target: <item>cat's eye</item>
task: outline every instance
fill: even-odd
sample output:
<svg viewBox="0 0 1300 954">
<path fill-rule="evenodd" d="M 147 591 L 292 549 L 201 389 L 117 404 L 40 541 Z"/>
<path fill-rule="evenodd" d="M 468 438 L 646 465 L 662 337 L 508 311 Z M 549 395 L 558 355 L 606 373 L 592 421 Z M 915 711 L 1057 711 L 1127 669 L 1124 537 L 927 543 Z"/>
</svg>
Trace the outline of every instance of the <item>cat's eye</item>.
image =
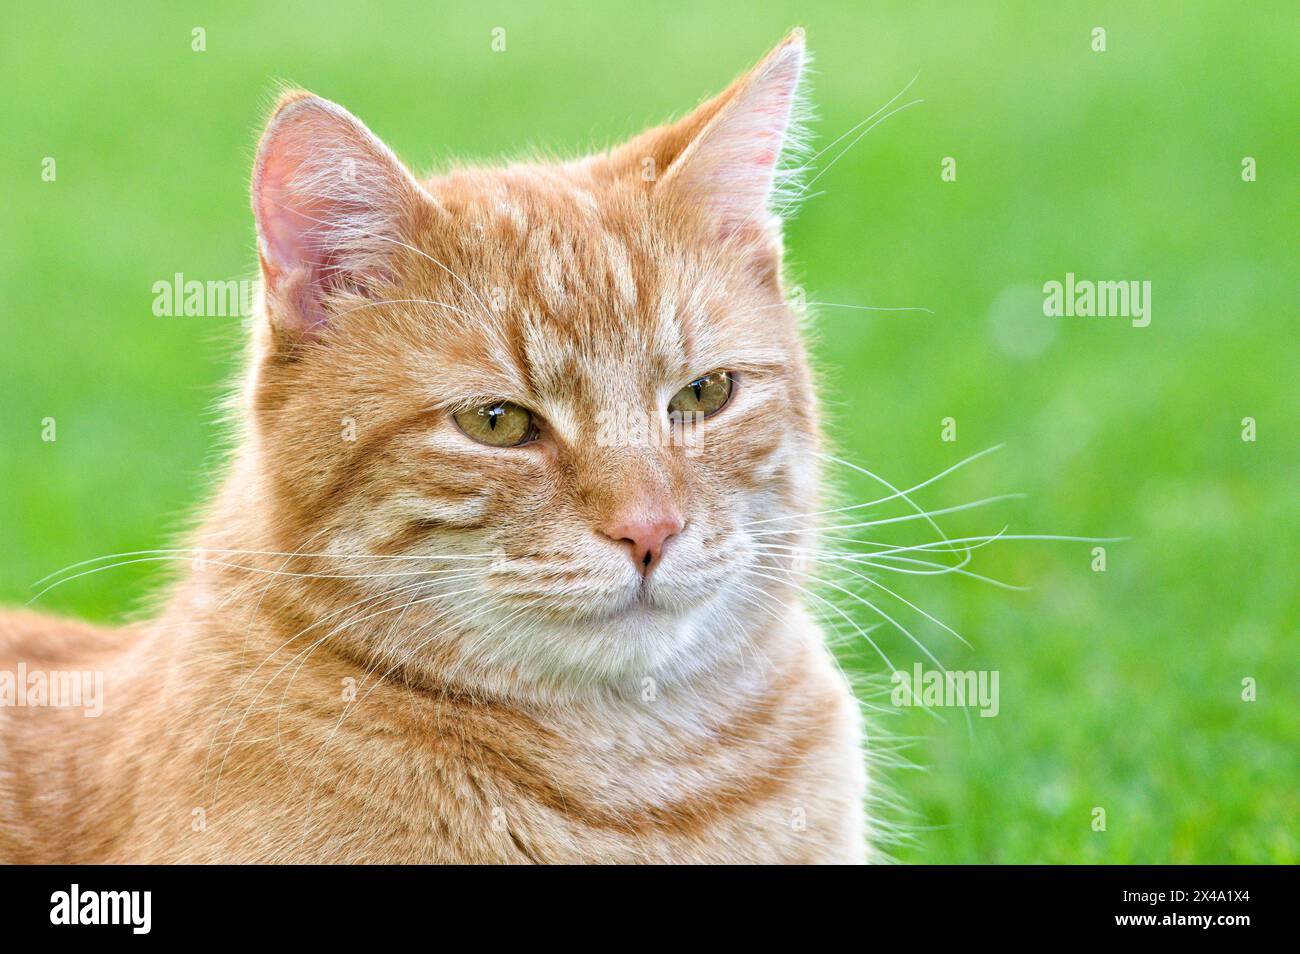
<svg viewBox="0 0 1300 954">
<path fill-rule="evenodd" d="M 536 437 L 536 429 L 531 412 L 517 405 L 507 402 L 499 402 L 454 413 L 454 420 L 465 434 L 480 443 L 497 447 L 514 447 L 527 443 Z"/>
<path fill-rule="evenodd" d="M 670 401 L 668 407 L 670 415 L 684 417 L 688 415 L 708 417 L 720 411 L 730 400 L 734 386 L 734 376 L 728 371 L 716 371 L 696 379 L 676 393 Z"/>
</svg>

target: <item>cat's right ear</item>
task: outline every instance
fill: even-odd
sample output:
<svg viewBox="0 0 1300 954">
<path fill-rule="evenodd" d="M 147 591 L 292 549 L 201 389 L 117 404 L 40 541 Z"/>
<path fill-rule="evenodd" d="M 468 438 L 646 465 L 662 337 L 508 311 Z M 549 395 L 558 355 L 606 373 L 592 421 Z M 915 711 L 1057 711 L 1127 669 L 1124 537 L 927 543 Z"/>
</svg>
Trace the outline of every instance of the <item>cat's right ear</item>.
<svg viewBox="0 0 1300 954">
<path fill-rule="evenodd" d="M 340 295 L 373 296 L 387 275 L 392 256 L 407 244 L 407 226 L 425 193 L 395 155 L 356 118 L 336 104 L 299 90 L 282 95 L 261 137 L 254 169 L 251 191 L 267 310 L 275 333 L 289 343 L 316 338 L 328 323 L 331 299 Z"/>
</svg>

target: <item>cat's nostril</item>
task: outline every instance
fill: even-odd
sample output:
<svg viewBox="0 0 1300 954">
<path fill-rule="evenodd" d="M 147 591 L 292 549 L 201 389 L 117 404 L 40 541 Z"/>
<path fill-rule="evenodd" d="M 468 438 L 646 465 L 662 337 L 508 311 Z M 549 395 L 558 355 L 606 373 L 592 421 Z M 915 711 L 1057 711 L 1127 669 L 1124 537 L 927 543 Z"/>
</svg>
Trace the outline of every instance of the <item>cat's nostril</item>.
<svg viewBox="0 0 1300 954">
<path fill-rule="evenodd" d="M 684 521 L 674 510 L 653 514 L 616 518 L 601 528 L 601 533 L 618 543 L 625 545 L 631 558 L 643 575 L 648 576 L 660 560 L 665 543 L 683 529 Z"/>
</svg>

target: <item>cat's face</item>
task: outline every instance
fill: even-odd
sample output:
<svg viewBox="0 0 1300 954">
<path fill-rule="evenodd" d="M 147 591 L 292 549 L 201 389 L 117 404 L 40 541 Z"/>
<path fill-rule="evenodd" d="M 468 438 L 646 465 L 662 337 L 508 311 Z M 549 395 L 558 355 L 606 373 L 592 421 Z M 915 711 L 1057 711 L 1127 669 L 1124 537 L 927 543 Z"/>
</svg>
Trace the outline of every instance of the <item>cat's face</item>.
<svg viewBox="0 0 1300 954">
<path fill-rule="evenodd" d="M 256 438 L 284 546 L 339 553 L 329 572 L 365 574 L 330 594 L 336 602 L 372 598 L 367 612 L 391 610 L 364 629 L 365 652 L 409 669 L 491 671 L 504 680 L 618 681 L 690 670 L 734 648 L 746 629 L 778 612 L 799 514 L 813 510 L 817 427 L 814 398 L 796 322 L 781 297 L 778 224 L 767 209 L 803 56 L 801 38 L 793 37 L 719 98 L 673 126 L 652 131 L 613 152 L 566 165 L 461 171 L 418 184 L 360 124 L 333 105 L 301 96 L 282 103 L 262 143 L 254 185 L 268 313 L 253 392 Z"/>
</svg>

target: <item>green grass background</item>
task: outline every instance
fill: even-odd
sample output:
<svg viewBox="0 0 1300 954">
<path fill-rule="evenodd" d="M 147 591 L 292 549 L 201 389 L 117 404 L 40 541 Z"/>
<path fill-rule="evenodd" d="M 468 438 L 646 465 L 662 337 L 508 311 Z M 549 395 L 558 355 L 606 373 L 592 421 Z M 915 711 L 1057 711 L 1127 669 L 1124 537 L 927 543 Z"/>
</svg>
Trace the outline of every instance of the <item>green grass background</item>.
<svg viewBox="0 0 1300 954">
<path fill-rule="evenodd" d="M 1125 536 L 1095 573 L 1088 544 L 1004 543 L 980 551 L 974 570 L 1034 588 L 1010 593 L 951 576 L 885 581 L 970 639 L 971 650 L 913 613 L 916 634 L 950 667 L 999 670 L 1002 712 L 994 719 L 908 711 L 881 719 L 918 768 L 889 773 L 914 839 L 894 851 L 905 862 L 1296 862 L 1298 854 L 1297 565 L 1296 127 L 1297 7 L 1282 3 L 930 3 L 422 4 L 224 4 L 218 7 L 9 5 L 0 37 L 3 215 L 0 231 L 0 600 L 22 603 L 40 576 L 85 557 L 164 545 L 218 476 L 216 399 L 235 365 L 242 333 L 237 320 L 152 317 L 152 283 L 179 271 L 201 280 L 251 277 L 256 257 L 245 188 L 256 134 L 276 81 L 289 80 L 347 105 L 416 167 L 549 145 L 568 153 L 612 142 L 716 92 L 796 24 L 809 29 L 819 147 L 872 112 L 920 72 L 912 92 L 926 101 L 877 126 L 821 178 L 787 235 L 795 275 L 815 301 L 931 308 L 932 314 L 822 309 L 815 326 L 833 432 L 843 455 L 901 484 L 914 483 L 993 443 L 1008 447 L 924 491 L 922 501 L 941 507 L 1015 489 L 1028 497 L 951 519 L 951 532 L 1028 531 Z M 1151 280 L 1154 320 L 1142 330 L 1122 320 L 1044 318 L 1039 288 L 1069 271 L 1083 278 Z M 139 564 L 83 578 L 49 594 L 40 605 L 103 620 L 122 618 L 156 585 L 158 569 Z M 906 640 L 876 630 L 898 664 L 916 659 Z M 876 489 L 844 472 L 844 488 L 864 500 Z M 867 652 L 847 651 L 846 663 L 880 671 Z M 940 181 L 942 157 L 957 158 L 957 182 Z M 1256 157 L 1258 182 L 1241 181 L 1242 157 Z M 44 417 L 58 419 L 58 442 L 40 440 Z M 1245 416 L 1258 420 L 1258 442 L 1240 440 Z M 1095 26 L 1108 30 L 1107 52 L 1089 49 Z M 958 440 L 940 441 L 942 418 L 956 418 Z M 1257 679 L 1258 701 L 1241 701 L 1242 678 Z M 507 28 L 507 52 L 490 51 L 495 26 Z M 57 182 L 40 180 L 44 156 L 56 157 Z M 193 27 L 206 29 L 207 52 L 191 51 Z M 1106 832 L 1092 830 L 1093 808 L 1106 809 Z"/>
</svg>

